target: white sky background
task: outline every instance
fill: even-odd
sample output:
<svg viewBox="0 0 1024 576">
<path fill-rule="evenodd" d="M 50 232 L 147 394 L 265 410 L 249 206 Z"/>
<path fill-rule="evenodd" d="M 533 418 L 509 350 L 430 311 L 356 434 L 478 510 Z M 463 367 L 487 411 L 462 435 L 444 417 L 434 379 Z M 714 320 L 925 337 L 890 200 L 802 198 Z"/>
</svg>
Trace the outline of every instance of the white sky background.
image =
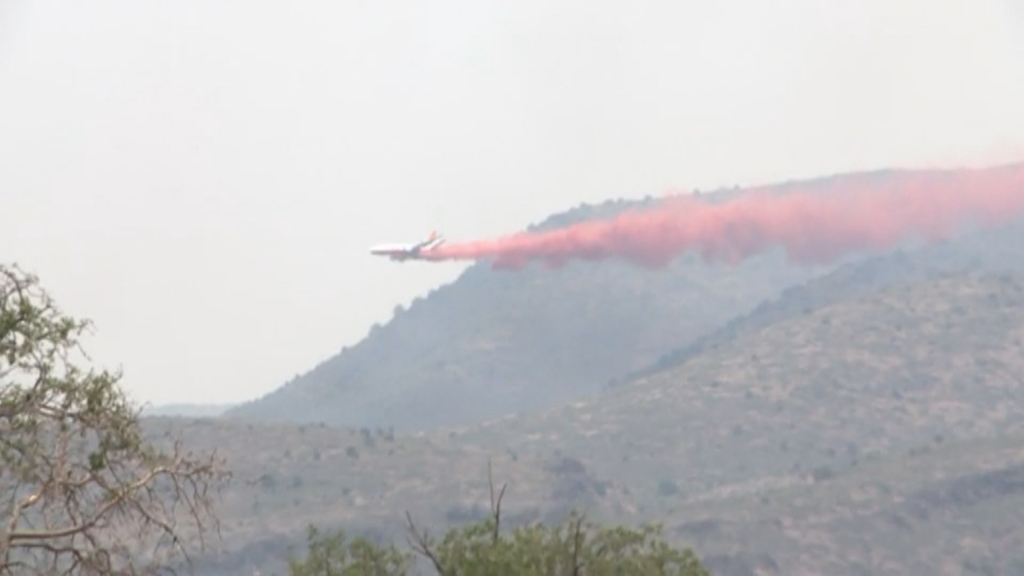
<svg viewBox="0 0 1024 576">
<path fill-rule="evenodd" d="M 878 168 L 985 164 L 1024 159 L 1024 16 L 1018 0 L 969 0 L 568 2 L 451 0 L 388 2 L 155 1 L 151 0 L 73 2 L 0 0 L 0 259 L 35 270 L 68 312 L 95 320 L 97 333 L 87 344 L 97 362 L 126 369 L 125 384 L 137 399 L 159 403 L 240 401 L 266 392 L 363 337 L 372 323 L 389 319 L 393 307 L 456 277 L 463 264 L 389 263 L 366 254 L 372 243 L 417 240 L 435 228 L 454 240 L 505 234 L 583 202 Z"/>
</svg>

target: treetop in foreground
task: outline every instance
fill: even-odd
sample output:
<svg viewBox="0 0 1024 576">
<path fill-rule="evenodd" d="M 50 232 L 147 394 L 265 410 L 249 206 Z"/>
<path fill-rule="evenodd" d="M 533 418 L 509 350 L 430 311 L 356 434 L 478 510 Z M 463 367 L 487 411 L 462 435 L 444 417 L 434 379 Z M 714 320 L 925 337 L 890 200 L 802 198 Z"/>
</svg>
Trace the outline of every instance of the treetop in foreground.
<svg viewBox="0 0 1024 576">
<path fill-rule="evenodd" d="M 15 265 L 0 265 L 0 574 L 108 574 L 166 572 L 168 567 L 190 561 L 190 548 L 205 549 L 207 533 L 220 530 L 212 507 L 217 488 L 230 477 L 222 460 L 215 453 L 199 456 L 189 453 L 177 440 L 161 447 L 146 441 L 140 428 L 139 410 L 133 407 L 120 387 L 121 374 L 82 367 L 88 359 L 79 340 L 92 323 L 65 315 L 35 277 Z"/>
<path fill-rule="evenodd" d="M 509 533 L 501 532 L 501 499 L 504 487 L 496 498 L 492 493 L 491 516 L 484 521 L 461 528 L 449 530 L 439 541 L 419 529 L 407 513 L 411 552 L 404 552 L 393 546 L 380 546 L 360 537 L 348 540 L 343 529 L 324 535 L 314 527 L 309 529 L 307 557 L 303 559 L 292 558 L 289 563 L 290 576 L 405 576 L 413 574 L 417 559 L 428 564 L 439 576 L 456 576 L 513 574 L 520 576 L 711 576 L 692 550 L 672 546 L 662 539 L 660 526 L 650 525 L 635 529 L 624 527 L 605 528 L 587 521 L 574 511 L 559 525 L 552 527 L 537 523 L 519 527 Z"/>
</svg>

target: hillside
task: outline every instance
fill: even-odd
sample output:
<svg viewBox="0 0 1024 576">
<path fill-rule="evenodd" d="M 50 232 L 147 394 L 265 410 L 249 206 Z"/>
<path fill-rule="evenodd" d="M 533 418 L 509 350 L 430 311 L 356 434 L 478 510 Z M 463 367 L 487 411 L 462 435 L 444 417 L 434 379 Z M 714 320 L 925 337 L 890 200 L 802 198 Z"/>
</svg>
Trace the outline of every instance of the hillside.
<svg viewBox="0 0 1024 576">
<path fill-rule="evenodd" d="M 154 435 L 172 428 L 183 430 L 193 446 L 222 447 L 239 476 L 224 505 L 226 555 L 221 568 L 260 565 L 259 558 L 276 553 L 309 522 L 345 526 L 387 538 L 400 537 L 403 509 L 438 527 L 479 517 L 486 505 L 486 462 L 494 458 L 496 479 L 511 482 L 506 508 L 513 522 L 545 518 L 579 505 L 597 519 L 631 523 L 651 519 L 662 520 L 683 543 L 693 543 L 720 575 L 803 574 L 1007 573 L 1024 539 L 1024 475 L 1024 277 L 973 273 L 916 281 L 826 305 L 761 326 L 738 330 L 731 341 L 663 371 L 574 404 L 449 431 L 410 435 L 283 424 L 252 424 L 222 420 L 152 420 Z"/>
<path fill-rule="evenodd" d="M 833 303 L 870 294 L 884 289 L 969 271 L 1016 274 L 1024 273 L 1024 221 L 1003 227 L 966 234 L 952 241 L 946 241 L 912 250 L 902 249 L 880 256 L 841 265 L 833 271 L 812 279 L 805 283 L 785 289 L 778 298 L 763 302 L 750 313 L 734 318 L 715 331 L 667 354 L 648 367 L 612 380 L 609 384 L 614 386 L 641 378 L 682 363 L 705 352 L 727 344 L 740 333 L 754 331 L 784 319 L 800 315 Z"/>
<path fill-rule="evenodd" d="M 935 443 L 861 464 L 826 475 L 806 477 L 787 486 L 763 489 L 759 493 L 677 504 L 658 516 L 671 534 L 698 549 L 717 576 L 785 575 L 892 576 L 911 574 L 1015 575 L 1024 573 L 1024 436 L 1014 436 L 971 441 Z"/>
<path fill-rule="evenodd" d="M 1024 435 L 976 440 L 931 442 L 904 452 L 863 460 L 855 465 L 816 474 L 795 474 L 785 482 L 767 483 L 755 490 L 710 495 L 700 499 L 670 495 L 653 498 L 645 505 L 629 488 L 598 479 L 578 461 L 495 458 L 496 481 L 509 483 L 504 508 L 509 525 L 546 517 L 554 521 L 572 497 L 594 519 L 632 524 L 661 521 L 670 539 L 695 548 L 716 576 L 827 574 L 846 576 L 869 574 L 1017 574 L 1012 569 L 1024 566 Z M 290 458 L 291 467 L 274 465 L 234 445 L 227 449 L 236 469 L 247 471 L 230 490 L 220 512 L 224 523 L 219 555 L 200 559 L 197 576 L 235 576 L 276 573 L 292 544 L 300 544 L 304 525 L 309 521 L 403 544 L 403 511 L 410 508 L 417 522 L 438 530 L 482 517 L 486 510 L 486 454 L 467 449 L 434 447 L 429 458 L 442 455 L 424 469 L 422 460 L 410 457 L 420 446 L 411 438 L 394 438 L 407 449 L 389 464 L 375 457 L 356 467 L 340 459 Z M 211 441 L 233 437 L 240 432 L 221 421 L 215 424 L 175 423 L 191 441 L 212 433 Z M 298 426 L 257 425 L 253 431 L 257 440 L 286 445 L 300 433 Z M 390 481 L 374 484 L 370 478 L 377 472 L 392 478 L 411 478 L 420 471 L 424 480 L 406 486 Z M 323 428 L 314 450 L 320 450 L 348 432 Z M 260 473 L 277 474 L 282 469 L 288 482 L 260 480 Z M 456 475 L 437 469 L 453 463 L 461 467 Z"/>
<path fill-rule="evenodd" d="M 612 483 L 601 483 L 585 472 L 572 469 L 556 458 L 516 458 L 477 447 L 394 434 L 391 430 L 343 429 L 324 426 L 264 423 L 253 424 L 227 420 L 154 417 L 143 420 L 148 435 L 159 442 L 179 434 L 190 449 L 204 451 L 216 449 L 226 456 L 234 477 L 217 505 L 222 535 L 216 551 L 201 562 L 199 574 L 253 574 L 256 568 L 266 575 L 283 561 L 291 544 L 301 544 L 308 523 L 327 527 L 344 526 L 347 531 L 401 542 L 404 535 L 404 514 L 407 509 L 418 522 L 438 527 L 481 519 L 488 508 L 487 466 L 491 461 L 496 481 L 511 481 L 506 494 L 515 505 L 505 519 L 510 525 L 547 518 L 549 514 L 567 511 L 573 506 L 603 510 L 606 517 L 620 516 L 632 508 L 630 497 Z M 601 498 L 576 490 L 576 483 L 583 481 L 601 487 Z"/>
<path fill-rule="evenodd" d="M 458 435 L 479 444 L 526 454 L 548 454 L 553 445 L 592 468 L 598 474 L 654 495 L 661 480 L 673 482 L 683 494 L 694 496 L 747 480 L 754 470 L 758 476 L 780 478 L 826 466 L 844 466 L 869 455 L 891 453 L 930 442 L 937 436 L 952 440 L 1024 431 L 1024 285 L 1019 277 L 971 274 L 911 284 L 831 305 L 738 335 L 729 344 L 594 398 L 556 409 L 510 417 L 463 429 Z"/>
<path fill-rule="evenodd" d="M 622 262 L 572 263 L 557 271 L 534 267 L 518 272 L 492 271 L 487 264 L 475 264 L 451 284 L 439 288 L 397 313 L 385 326 L 375 326 L 363 340 L 264 397 L 228 411 L 227 417 L 273 421 L 320 422 L 349 426 L 393 427 L 405 431 L 476 421 L 516 411 L 539 408 L 598 392 L 607 378 L 647 366 L 668 350 L 665 343 L 684 343 L 755 307 L 759 302 L 821 271 L 788 265 L 782 255 L 773 252 L 736 268 L 704 264 L 697 256 L 683 258 L 663 270 L 645 270 Z M 575 217 L 591 217 L 590 211 L 580 210 Z"/>
<path fill-rule="evenodd" d="M 373 328 L 365 339 L 269 394 L 228 411 L 227 417 L 269 421 L 318 422 L 348 426 L 393 426 L 400 431 L 424 430 L 440 426 L 467 424 L 512 413 L 537 409 L 597 394 L 607 382 L 649 367 L 668 352 L 683 349 L 787 289 L 831 270 L 832 266 L 807 268 L 791 265 L 780 252 L 755 257 L 736 267 L 705 263 L 696 255 L 684 256 L 663 270 L 649 270 L 616 261 L 574 263 L 556 271 L 532 267 L 519 272 L 494 271 L 484 262 L 470 267 L 458 280 L 397 311 L 391 322 Z M 879 171 L 780 184 L 773 189 L 781 195 L 797 186 L 827 194 L 847 181 L 867 180 L 896 182 L 922 174 L 909 171 Z M 551 218 L 537 228 L 550 228 L 592 218 L 607 218 L 646 202 L 609 202 L 597 207 L 586 206 Z M 964 254 L 983 254 L 991 249 L 989 242 L 999 242 L 975 233 Z M 744 192 L 732 188 L 701 196 L 717 202 Z M 934 252 L 940 261 L 961 245 L 955 242 Z M 930 178 L 943 178 L 943 172 L 933 171 Z"/>
</svg>

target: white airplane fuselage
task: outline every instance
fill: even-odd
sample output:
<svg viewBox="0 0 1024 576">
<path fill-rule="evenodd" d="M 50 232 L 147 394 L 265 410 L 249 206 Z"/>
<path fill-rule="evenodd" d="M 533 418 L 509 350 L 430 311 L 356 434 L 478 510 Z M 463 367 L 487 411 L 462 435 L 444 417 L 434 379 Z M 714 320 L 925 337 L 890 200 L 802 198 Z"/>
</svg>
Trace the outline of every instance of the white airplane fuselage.
<svg viewBox="0 0 1024 576">
<path fill-rule="evenodd" d="M 374 246 L 370 248 L 370 254 L 380 256 L 386 256 L 395 261 L 403 261 L 409 259 L 420 259 L 422 252 L 432 250 L 444 243 L 444 238 L 432 232 L 428 238 L 421 242 L 409 244 L 383 244 Z"/>
</svg>

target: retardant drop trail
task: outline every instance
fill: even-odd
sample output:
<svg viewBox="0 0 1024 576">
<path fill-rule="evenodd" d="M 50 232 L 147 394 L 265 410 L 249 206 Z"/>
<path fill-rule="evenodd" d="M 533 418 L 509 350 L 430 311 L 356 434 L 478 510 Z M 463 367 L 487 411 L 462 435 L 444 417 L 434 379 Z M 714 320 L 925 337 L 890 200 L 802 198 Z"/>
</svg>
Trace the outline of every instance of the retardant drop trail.
<svg viewBox="0 0 1024 576">
<path fill-rule="evenodd" d="M 625 259 L 644 266 L 661 267 L 689 251 L 698 251 L 705 260 L 736 264 L 759 253 L 781 246 L 793 261 L 805 264 L 827 263 L 853 252 L 886 250 L 908 240 L 936 241 L 952 236 L 964 226 L 994 227 L 1024 216 L 1024 163 L 990 169 L 894 174 L 877 178 L 876 184 L 844 178 L 824 191 L 780 191 L 771 187 L 749 190 L 733 200 L 712 204 L 688 195 L 667 199 L 655 209 L 626 212 L 611 220 L 590 221 L 550 231 L 517 234 L 503 238 L 443 245 L 423 256 L 431 260 L 470 260 L 494 258 L 494 267 L 517 269 L 534 260 L 557 266 L 572 260 Z"/>
</svg>

